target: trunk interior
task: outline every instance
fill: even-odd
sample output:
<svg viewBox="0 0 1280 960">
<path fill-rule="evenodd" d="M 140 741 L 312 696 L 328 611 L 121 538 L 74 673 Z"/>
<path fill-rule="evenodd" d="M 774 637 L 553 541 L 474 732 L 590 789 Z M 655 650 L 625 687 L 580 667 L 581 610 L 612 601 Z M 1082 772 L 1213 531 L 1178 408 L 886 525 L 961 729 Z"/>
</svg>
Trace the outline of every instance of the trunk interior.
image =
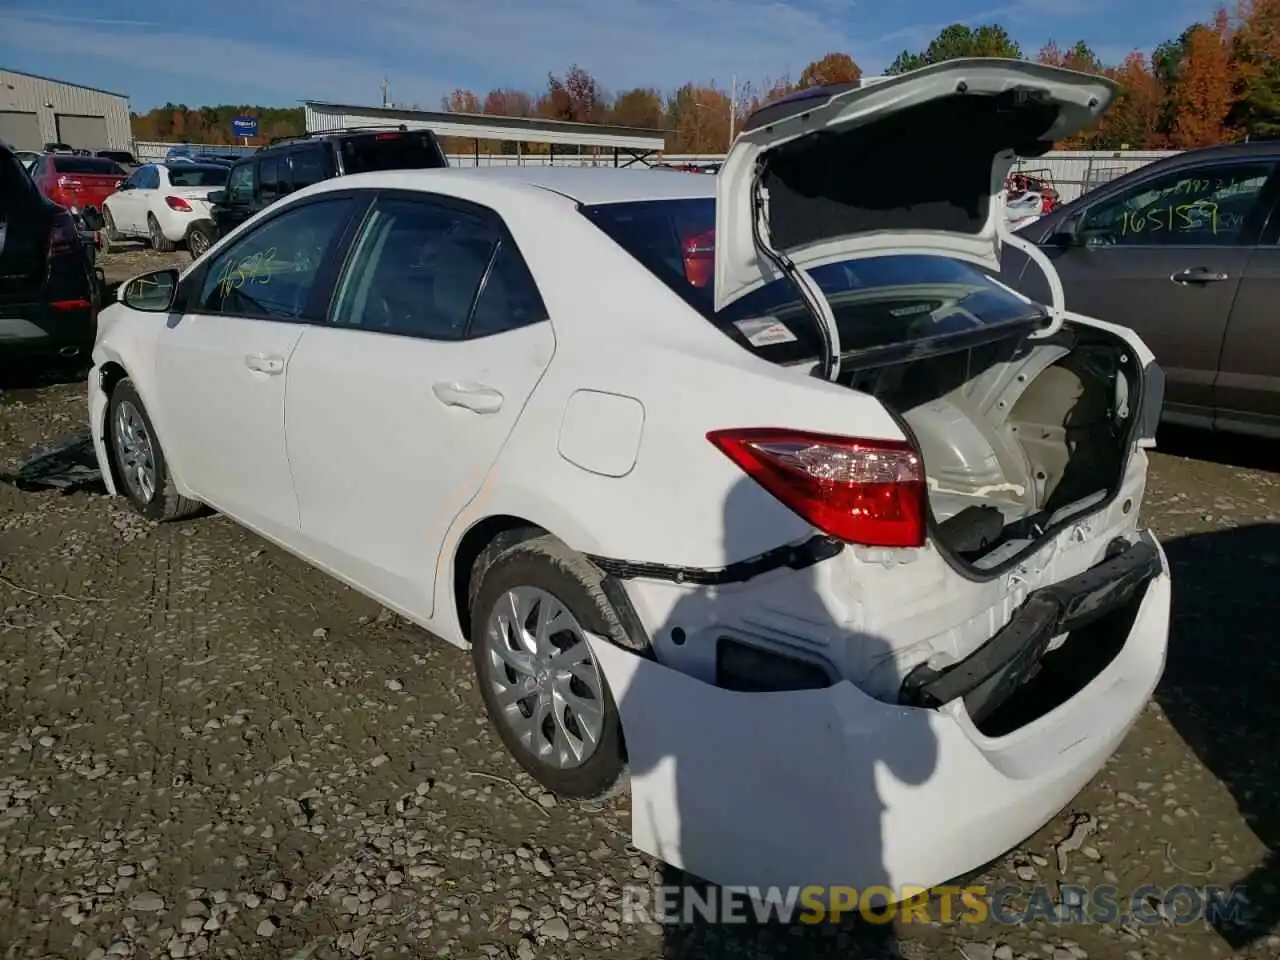
<svg viewBox="0 0 1280 960">
<path fill-rule="evenodd" d="M 1034 545 L 1062 521 L 1104 505 L 1122 480 L 1139 406 L 1141 371 L 1123 342 L 1104 331 L 1067 325 L 1050 339 L 1031 339 L 1025 330 L 1007 338 L 931 356 L 871 367 L 854 365 L 841 379 L 846 385 L 875 396 L 909 428 L 925 465 L 935 544 L 979 571 L 990 571 Z"/>
</svg>

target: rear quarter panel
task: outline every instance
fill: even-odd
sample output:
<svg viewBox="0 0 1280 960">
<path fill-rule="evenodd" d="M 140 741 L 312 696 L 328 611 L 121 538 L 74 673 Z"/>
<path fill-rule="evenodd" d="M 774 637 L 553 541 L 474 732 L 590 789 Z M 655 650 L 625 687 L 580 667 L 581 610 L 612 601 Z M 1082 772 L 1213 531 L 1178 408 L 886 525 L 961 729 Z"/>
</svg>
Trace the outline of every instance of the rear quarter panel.
<svg viewBox="0 0 1280 960">
<path fill-rule="evenodd" d="M 715 568 L 809 536 L 813 528 L 759 487 L 705 438 L 708 431 L 736 427 L 780 426 L 846 435 L 899 439 L 903 435 L 879 403 L 872 398 L 757 359 L 712 326 L 567 203 L 549 196 L 546 204 L 520 204 L 500 209 L 537 280 L 556 332 L 557 351 L 479 496 L 464 508 L 454 527 L 457 535 L 488 515 L 515 515 L 546 528 L 580 551 L 618 559 Z M 583 430 L 595 430 L 595 445 L 608 448 L 625 475 L 602 475 L 571 461 L 570 456 L 593 445 Z M 585 419 L 577 414 L 591 405 L 578 391 L 610 395 L 602 413 Z M 634 447 L 629 470 L 626 445 Z M 556 242 L 546 242 L 551 223 Z"/>
</svg>

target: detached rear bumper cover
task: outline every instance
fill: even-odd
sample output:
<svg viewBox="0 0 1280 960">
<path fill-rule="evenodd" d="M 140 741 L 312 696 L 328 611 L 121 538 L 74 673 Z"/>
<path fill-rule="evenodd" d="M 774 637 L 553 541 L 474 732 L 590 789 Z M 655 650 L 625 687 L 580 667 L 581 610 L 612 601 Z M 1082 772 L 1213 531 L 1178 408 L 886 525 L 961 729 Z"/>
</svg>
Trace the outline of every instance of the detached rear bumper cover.
<svg viewBox="0 0 1280 960">
<path fill-rule="evenodd" d="M 1160 571 L 1150 579 L 1128 638 L 1117 657 L 1077 695 L 1040 719 L 1008 735 L 991 739 L 978 731 L 960 699 L 935 709 L 888 704 L 871 698 L 847 681 L 819 691 L 740 693 L 719 689 L 591 637 L 593 651 L 610 685 L 622 719 L 631 768 L 633 842 L 639 848 L 693 874 L 724 885 L 934 886 L 981 866 L 1023 841 L 1069 803 L 1116 749 L 1152 694 L 1165 665 L 1170 605 L 1168 566 L 1158 545 L 1152 540 Z"/>
<path fill-rule="evenodd" d="M 1037 666 L 1052 639 L 1083 626 L 1131 601 L 1148 582 L 1163 572 L 1160 552 L 1149 535 L 1078 575 L 1032 592 L 1004 628 L 966 659 L 939 672 L 923 665 L 907 676 L 902 692 L 903 703 L 934 708 L 963 697 L 968 715 L 975 722 L 980 722 L 1007 699 Z"/>
</svg>

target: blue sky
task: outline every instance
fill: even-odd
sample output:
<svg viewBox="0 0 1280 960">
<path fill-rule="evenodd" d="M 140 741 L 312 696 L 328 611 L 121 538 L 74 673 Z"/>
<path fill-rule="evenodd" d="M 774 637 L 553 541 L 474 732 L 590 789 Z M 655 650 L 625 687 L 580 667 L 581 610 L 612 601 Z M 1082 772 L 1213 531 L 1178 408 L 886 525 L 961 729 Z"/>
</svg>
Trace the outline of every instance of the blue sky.
<svg viewBox="0 0 1280 960">
<path fill-rule="evenodd" d="M 458 86 L 482 93 L 494 87 L 511 86 L 535 92 L 543 88 L 548 70 L 560 73 L 575 61 L 593 73 L 609 91 L 647 85 L 670 89 L 690 79 L 728 87 L 732 76 L 758 83 L 788 71 L 794 76 L 810 61 L 832 50 L 849 51 L 870 75 L 882 70 L 902 48 L 919 49 L 946 23 L 1001 23 L 1030 55 L 1050 38 L 1065 46 L 1083 38 L 1106 60 L 1118 60 L 1132 49 L 1147 50 L 1211 11 L 1206 0 L 975 0 L 523 0 L 220 0 L 216 3 L 103 0 L 5 0 L 0 6 L 0 66 L 126 93 L 137 111 L 170 101 L 185 104 L 240 103 L 287 106 L 305 98 L 364 104 L 378 102 L 382 78 L 390 80 L 392 101 L 436 109 L 443 94 Z"/>
</svg>

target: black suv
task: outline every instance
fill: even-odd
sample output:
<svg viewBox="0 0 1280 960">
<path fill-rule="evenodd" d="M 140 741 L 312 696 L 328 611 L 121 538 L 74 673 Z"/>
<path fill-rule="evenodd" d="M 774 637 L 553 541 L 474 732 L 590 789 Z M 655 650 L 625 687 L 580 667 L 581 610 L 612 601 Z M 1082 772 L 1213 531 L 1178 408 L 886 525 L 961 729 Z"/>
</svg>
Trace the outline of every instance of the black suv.
<svg viewBox="0 0 1280 960">
<path fill-rule="evenodd" d="M 21 356 L 87 357 L 92 347 L 103 289 L 88 249 L 71 214 L 42 195 L 13 151 L 0 142 L 0 365 Z"/>
<path fill-rule="evenodd" d="M 326 179 L 356 173 L 402 169 L 423 169 L 448 167 L 447 159 L 436 135 L 430 130 L 411 130 L 402 125 L 398 127 L 364 127 L 318 132 L 290 138 L 278 138 L 249 156 L 236 161 L 230 168 L 226 188 L 210 194 L 215 227 L 210 241 L 229 232 L 264 208 L 290 193 Z"/>
</svg>

